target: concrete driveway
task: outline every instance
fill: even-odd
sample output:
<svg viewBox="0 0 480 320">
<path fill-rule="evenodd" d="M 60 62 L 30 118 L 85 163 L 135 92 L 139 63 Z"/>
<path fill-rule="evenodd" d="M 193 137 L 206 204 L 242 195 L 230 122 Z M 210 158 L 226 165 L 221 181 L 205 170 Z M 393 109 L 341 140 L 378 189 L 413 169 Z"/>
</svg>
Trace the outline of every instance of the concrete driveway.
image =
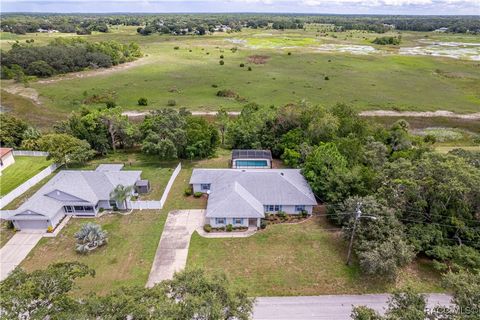
<svg viewBox="0 0 480 320">
<path fill-rule="evenodd" d="M 18 266 L 34 247 L 43 236 L 43 232 L 36 231 L 32 230 L 33 231 L 24 230 L 26 231 L 20 231 L 15 234 L 0 250 L 0 281 L 4 280 L 12 270 L 13 271 L 17 265 Z"/>
<path fill-rule="evenodd" d="M 176 210 L 169 213 L 165 224 L 146 286 L 151 287 L 155 284 L 168 279 L 172 279 L 175 272 L 180 271 L 184 269 L 187 261 L 188 251 L 191 236 L 196 229 L 204 223 L 205 210 Z"/>
</svg>

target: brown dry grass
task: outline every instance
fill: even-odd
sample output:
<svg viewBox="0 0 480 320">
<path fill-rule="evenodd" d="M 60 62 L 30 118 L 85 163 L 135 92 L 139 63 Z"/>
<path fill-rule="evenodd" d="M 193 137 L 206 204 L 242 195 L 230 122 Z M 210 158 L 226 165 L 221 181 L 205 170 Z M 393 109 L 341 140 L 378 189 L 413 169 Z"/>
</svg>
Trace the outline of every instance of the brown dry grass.
<svg viewBox="0 0 480 320">
<path fill-rule="evenodd" d="M 270 56 L 262 55 L 250 55 L 252 56 L 248 56 L 248 62 L 255 64 L 266 64 L 266 63 L 270 58 Z"/>
</svg>

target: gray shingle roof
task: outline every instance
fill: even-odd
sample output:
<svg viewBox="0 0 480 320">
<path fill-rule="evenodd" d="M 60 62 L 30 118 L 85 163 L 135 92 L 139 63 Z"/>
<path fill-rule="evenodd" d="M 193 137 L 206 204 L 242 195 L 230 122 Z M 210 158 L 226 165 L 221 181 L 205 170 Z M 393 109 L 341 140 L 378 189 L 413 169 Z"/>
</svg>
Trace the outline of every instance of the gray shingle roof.
<svg viewBox="0 0 480 320">
<path fill-rule="evenodd" d="M 95 171 L 99 171 L 103 172 L 108 171 L 120 171 L 123 167 L 125 165 L 121 164 L 99 164 Z"/>
<path fill-rule="evenodd" d="M 109 200 L 111 191 L 119 184 L 127 186 L 134 185 L 136 181 L 140 178 L 141 171 L 86 171 L 62 170 L 57 174 L 16 210 L 14 215 L 24 212 L 29 212 L 36 213 L 51 218 L 67 203 L 77 204 L 86 203 L 96 204 L 100 200 Z"/>
<path fill-rule="evenodd" d="M 263 217 L 263 205 L 271 204 L 288 205 L 317 205 L 316 200 L 306 180 L 298 169 L 194 169 L 190 180 L 190 184 L 211 184 L 209 198 L 207 206 L 207 217 L 228 217 Z M 245 215 L 238 216 L 240 212 Z"/>
</svg>

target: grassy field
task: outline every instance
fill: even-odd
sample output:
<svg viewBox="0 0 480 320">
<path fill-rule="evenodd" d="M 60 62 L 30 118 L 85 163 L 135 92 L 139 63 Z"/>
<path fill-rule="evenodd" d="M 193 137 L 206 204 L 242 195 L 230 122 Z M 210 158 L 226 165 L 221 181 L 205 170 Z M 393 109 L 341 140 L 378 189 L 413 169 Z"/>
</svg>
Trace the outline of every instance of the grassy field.
<svg viewBox="0 0 480 320">
<path fill-rule="evenodd" d="M 203 238 L 196 233 L 192 237 L 187 265 L 190 268 L 205 268 L 208 272 L 224 271 L 237 287 L 247 289 L 250 295 L 256 296 L 304 295 L 369 293 L 388 292 L 394 289 L 408 285 L 422 292 L 434 292 L 441 291 L 439 284 L 439 276 L 428 261 L 418 260 L 402 271 L 396 283 L 387 283 L 378 279 L 369 278 L 361 274 L 357 264 L 349 267 L 345 264 L 347 244 L 342 240 L 339 232 L 328 230 L 333 227 L 321 218 L 317 217 L 301 224 L 291 225 L 282 224 L 269 226 L 264 230 L 249 238 L 211 239 Z"/>
<path fill-rule="evenodd" d="M 42 107 L 33 108 L 24 101 L 17 101 L 11 96 L 2 97 L 2 105 L 21 115 L 16 109 L 32 108 L 32 119 L 43 122 L 41 108 L 46 108 L 57 119 L 80 107 L 85 99 L 95 94 L 112 96 L 124 110 L 138 110 L 165 107 L 168 100 L 175 100 L 178 107 L 186 107 L 192 110 L 215 110 L 222 106 L 230 110 L 239 110 L 247 101 L 268 105 L 280 105 L 305 99 L 316 104 L 330 105 L 340 102 L 351 104 L 359 110 L 376 109 L 415 110 L 437 110 L 442 109 L 460 112 L 473 112 L 480 110 L 480 67 L 477 61 L 427 56 L 411 56 L 399 55 L 399 47 L 371 45 L 371 41 L 378 35 L 373 33 L 353 32 L 328 33 L 320 36 L 314 29 L 285 32 L 270 30 L 247 30 L 240 33 L 211 35 L 202 37 L 176 37 L 155 34 L 147 37 L 136 34 L 135 28 L 124 27 L 107 34 L 96 34 L 84 37 L 93 41 L 114 39 L 124 42 L 137 41 L 146 55 L 136 65 L 126 69 L 94 76 L 70 77 L 54 82 L 32 82 L 29 86 L 38 92 Z M 479 42 L 478 37 L 455 35 L 442 35 L 410 32 L 402 34 L 402 48 L 409 46 L 428 46 L 422 41 Z M 46 44 L 54 35 L 12 36 L 1 41 L 2 48 L 8 48 L 13 40 L 23 40 L 33 36 L 36 45 Z M 350 54 L 348 46 L 370 47 L 379 52 L 371 54 Z M 230 89 L 238 93 L 239 99 L 217 97 L 216 92 L 221 89 Z M 137 107 L 137 99 L 144 96 L 150 101 L 147 107 Z M 251 56 L 264 56 L 262 65 L 251 62 Z M 326 52 L 319 50 L 325 45 L 334 46 Z M 2 81 L 2 87 L 10 87 L 12 82 Z M 225 65 L 218 64 L 222 54 Z M 230 48 L 238 48 L 234 53 Z"/>
<path fill-rule="evenodd" d="M 3 170 L 0 179 L 0 195 L 4 195 L 8 193 L 38 173 L 45 168 L 49 166 L 53 162 L 48 160 L 44 157 L 38 157 L 16 156 L 15 159 L 15 163 Z"/>
</svg>

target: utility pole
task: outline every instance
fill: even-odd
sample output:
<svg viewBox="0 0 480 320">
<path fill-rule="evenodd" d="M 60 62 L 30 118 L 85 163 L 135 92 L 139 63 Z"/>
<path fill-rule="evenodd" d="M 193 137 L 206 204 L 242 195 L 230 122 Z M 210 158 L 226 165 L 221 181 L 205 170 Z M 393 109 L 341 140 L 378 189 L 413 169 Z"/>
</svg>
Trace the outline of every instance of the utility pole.
<svg viewBox="0 0 480 320">
<path fill-rule="evenodd" d="M 351 253 L 353 245 L 354 236 L 356 228 L 357 222 L 360 218 L 362 213 L 361 210 L 361 203 L 358 202 L 357 205 L 353 226 L 348 249 L 347 261 L 346 264 L 349 265 L 350 265 L 351 259 Z"/>
<path fill-rule="evenodd" d="M 355 219 L 353 225 L 351 237 L 350 236 L 350 241 L 348 251 L 347 260 L 346 264 L 350 266 L 351 260 L 351 256 L 353 244 L 354 237 L 358 220 L 361 218 L 368 218 L 373 220 L 377 220 L 377 217 L 368 215 L 362 215 L 362 213 L 361 209 L 362 203 L 361 202 L 357 202 L 356 212 L 355 215 Z"/>
</svg>

